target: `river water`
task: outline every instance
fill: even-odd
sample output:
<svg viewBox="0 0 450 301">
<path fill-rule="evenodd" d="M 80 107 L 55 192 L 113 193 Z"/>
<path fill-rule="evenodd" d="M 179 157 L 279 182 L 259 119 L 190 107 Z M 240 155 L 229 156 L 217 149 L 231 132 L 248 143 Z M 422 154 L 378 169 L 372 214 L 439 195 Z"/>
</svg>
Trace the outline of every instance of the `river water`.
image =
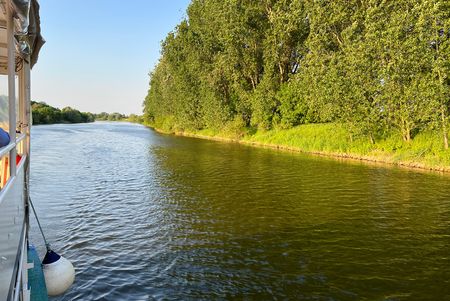
<svg viewBox="0 0 450 301">
<path fill-rule="evenodd" d="M 234 299 L 263 300 L 450 300 L 450 176 L 311 156 L 233 144 L 158 134 L 142 126 L 125 123 L 95 123 L 91 124 L 35 126 L 32 131 L 32 166 L 31 181 L 32 197 L 52 246 L 73 262 L 76 268 L 76 282 L 69 292 L 55 300 L 210 300 Z M 30 235 L 42 254 L 43 247 L 34 222 Z"/>
</svg>

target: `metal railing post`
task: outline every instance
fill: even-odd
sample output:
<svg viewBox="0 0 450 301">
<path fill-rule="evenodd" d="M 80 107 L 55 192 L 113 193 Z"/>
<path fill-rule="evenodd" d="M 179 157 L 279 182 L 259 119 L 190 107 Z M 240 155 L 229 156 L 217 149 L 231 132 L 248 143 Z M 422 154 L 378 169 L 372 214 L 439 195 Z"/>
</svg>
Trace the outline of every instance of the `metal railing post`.
<svg viewBox="0 0 450 301">
<path fill-rule="evenodd" d="M 8 70 L 8 89 L 9 111 L 9 133 L 11 142 L 16 142 L 16 108 L 15 85 L 15 53 L 14 30 L 14 24 L 13 15 L 11 9 L 11 4 L 9 0 L 6 4 L 7 18 L 7 24 L 8 58 L 7 66 Z M 10 178 L 16 176 L 16 146 L 10 150 L 9 164 L 10 172 Z"/>
</svg>

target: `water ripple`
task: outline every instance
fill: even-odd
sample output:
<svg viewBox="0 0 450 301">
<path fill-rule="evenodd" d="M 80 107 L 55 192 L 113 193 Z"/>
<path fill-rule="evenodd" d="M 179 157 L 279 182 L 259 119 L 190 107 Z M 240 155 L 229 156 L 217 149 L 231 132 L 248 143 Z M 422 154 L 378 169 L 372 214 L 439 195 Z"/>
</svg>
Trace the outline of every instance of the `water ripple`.
<svg viewBox="0 0 450 301">
<path fill-rule="evenodd" d="M 450 228 L 450 177 L 353 163 L 223 143 L 159 135 L 141 126 L 124 123 L 93 123 L 95 124 L 38 126 L 33 128 L 32 195 L 48 237 L 54 248 L 73 261 L 77 274 L 75 284 L 67 294 L 54 300 L 209 300 L 239 299 L 285 300 L 449 300 Z M 40 239 L 33 221 L 31 237 L 38 245 Z"/>
</svg>

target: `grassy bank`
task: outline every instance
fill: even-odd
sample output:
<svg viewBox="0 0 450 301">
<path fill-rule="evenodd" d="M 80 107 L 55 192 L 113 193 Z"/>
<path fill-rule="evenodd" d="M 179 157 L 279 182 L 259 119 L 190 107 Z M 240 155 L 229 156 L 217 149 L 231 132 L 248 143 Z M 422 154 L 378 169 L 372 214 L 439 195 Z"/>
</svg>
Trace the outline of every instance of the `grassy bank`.
<svg viewBox="0 0 450 301">
<path fill-rule="evenodd" d="M 393 134 L 387 137 L 378 139 L 375 144 L 371 144 L 367 139 L 356 138 L 351 142 L 348 130 L 342 124 L 311 124 L 298 126 L 290 129 L 263 131 L 253 131 L 243 128 L 229 127 L 223 130 L 213 130 L 209 129 L 194 131 L 184 131 L 173 129 L 166 123 L 160 123 L 149 126 L 161 132 L 187 136 L 192 136 L 207 139 L 223 140 L 274 148 L 316 154 L 356 159 L 427 169 L 450 172 L 450 150 L 444 150 L 441 136 L 433 132 L 421 132 L 409 143 L 403 141 L 400 135 Z"/>
</svg>

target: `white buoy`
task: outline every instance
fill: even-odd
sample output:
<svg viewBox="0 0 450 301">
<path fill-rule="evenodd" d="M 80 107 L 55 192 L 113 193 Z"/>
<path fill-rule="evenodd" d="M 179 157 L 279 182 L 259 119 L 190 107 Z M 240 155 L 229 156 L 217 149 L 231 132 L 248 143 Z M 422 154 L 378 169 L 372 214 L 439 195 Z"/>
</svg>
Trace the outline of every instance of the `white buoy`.
<svg viewBox="0 0 450 301">
<path fill-rule="evenodd" d="M 73 284 L 75 277 L 75 270 L 73 266 L 70 261 L 51 250 L 48 250 L 46 254 L 42 263 L 43 265 L 43 270 L 48 296 L 57 296 L 62 294 L 69 289 L 69 287 Z"/>
</svg>

